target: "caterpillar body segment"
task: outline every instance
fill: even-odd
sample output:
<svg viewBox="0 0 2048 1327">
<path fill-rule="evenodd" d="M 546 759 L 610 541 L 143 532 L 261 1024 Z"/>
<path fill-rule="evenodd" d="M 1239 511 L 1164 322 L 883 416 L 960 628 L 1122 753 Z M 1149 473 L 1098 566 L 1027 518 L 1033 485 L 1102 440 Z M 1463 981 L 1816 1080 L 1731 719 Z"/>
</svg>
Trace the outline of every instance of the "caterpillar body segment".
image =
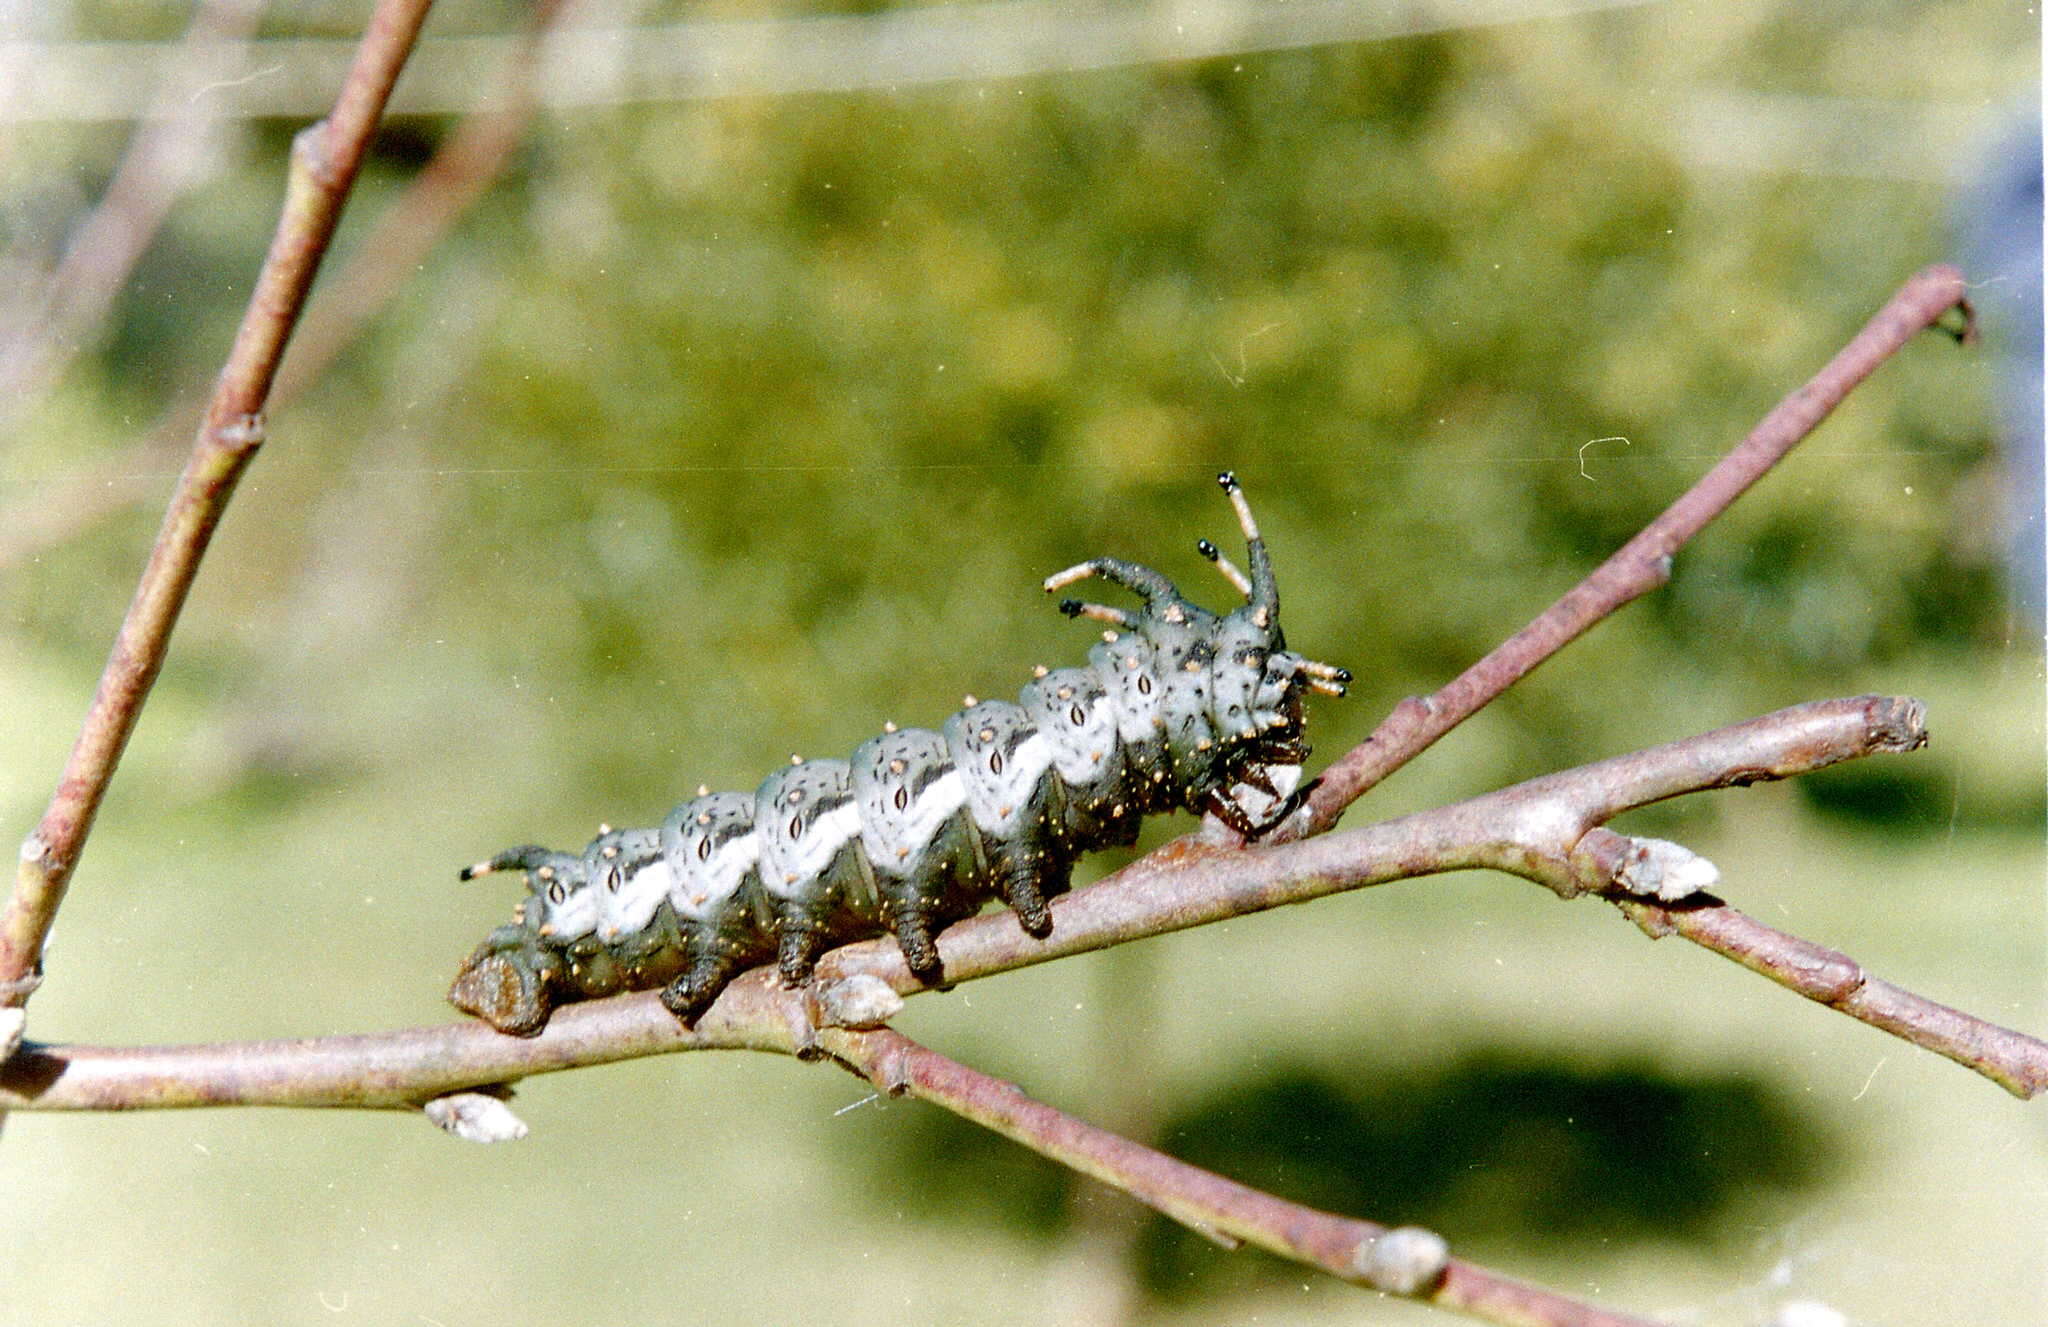
<svg viewBox="0 0 2048 1327">
<path fill-rule="evenodd" d="M 1351 674 L 1286 649 L 1269 553 L 1233 476 L 1220 477 L 1247 541 L 1247 567 L 1241 571 L 1205 539 L 1197 546 L 1243 600 L 1221 616 L 1193 604 L 1158 570 L 1115 558 L 1094 558 L 1046 579 L 1048 593 L 1093 576 L 1130 591 L 1143 602 L 1137 611 L 1067 599 L 1061 611 L 1109 624 L 1083 666 L 1038 671 L 1014 701 L 973 699 L 934 730 L 891 726 L 843 760 L 793 760 L 748 793 L 699 791 L 656 829 L 603 830 L 580 856 L 525 844 L 463 870 L 462 878 L 523 871 L 528 891 L 509 925 L 494 930 L 466 961 L 448 995 L 453 1004 L 509 1034 L 537 1035 L 557 1004 L 658 986 L 665 1007 L 692 1023 L 740 971 L 774 961 L 785 984 L 807 981 L 819 954 L 839 944 L 893 932 L 915 977 L 930 987 L 945 982 L 935 936 L 999 898 L 1029 935 L 1045 938 L 1055 926 L 1049 902 L 1068 889 L 1073 864 L 1085 852 L 1134 842 L 1145 816 L 1178 809 L 1213 813 L 1249 838 L 1274 826 L 1300 802 L 1307 692 L 1342 696 Z"/>
</svg>

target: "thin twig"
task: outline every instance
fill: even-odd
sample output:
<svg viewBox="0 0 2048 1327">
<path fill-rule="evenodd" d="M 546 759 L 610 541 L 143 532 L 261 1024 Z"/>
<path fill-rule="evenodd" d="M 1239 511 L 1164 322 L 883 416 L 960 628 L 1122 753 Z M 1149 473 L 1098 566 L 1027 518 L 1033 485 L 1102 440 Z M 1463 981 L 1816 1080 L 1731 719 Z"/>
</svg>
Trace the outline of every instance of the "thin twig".
<svg viewBox="0 0 2048 1327">
<path fill-rule="evenodd" d="M 327 280 L 309 307 L 271 391 L 268 409 L 279 409 L 317 381 L 496 180 L 523 137 L 536 109 L 537 63 L 544 45 L 574 7 L 573 0 L 548 0 L 533 7 L 528 26 L 499 71 L 486 108 L 471 113 L 444 139 L 431 159 L 377 219 L 348 262 Z M 197 422 L 189 406 L 179 405 L 165 412 L 138 443 L 55 480 L 54 486 L 0 513 L 0 571 L 16 566 L 135 503 L 148 488 L 137 480 L 169 466 Z"/>
<path fill-rule="evenodd" d="M 1668 905 L 1641 898 L 1619 898 L 1615 903 L 1651 936 L 1674 934 L 1726 957 L 1807 998 L 1942 1055 L 1994 1081 L 2024 1100 L 2048 1089 L 2048 1051 L 2038 1041 L 1924 997 L 1869 974 L 1849 955 L 1776 930 L 1711 897 Z"/>
<path fill-rule="evenodd" d="M 1921 738 L 1917 703 L 1883 696 L 1807 704 L 1681 741 L 1535 780 L 1459 804 L 1280 847 L 1237 851 L 1181 840 L 1106 879 L 1054 902 L 1054 934 L 1043 942 L 1026 937 L 1010 914 L 991 914 L 954 925 L 939 939 L 949 981 L 962 982 L 1125 942 L 1388 881 L 1468 868 L 1500 869 L 1534 879 L 1559 892 L 1628 898 L 1616 876 L 1630 863 L 1588 831 L 1623 810 L 1686 793 L 1794 775 L 1866 754 L 1911 749 Z M 892 939 L 850 945 L 823 957 L 811 991 L 783 991 L 765 967 L 734 981 L 691 1030 L 681 1028 L 651 992 L 564 1006 L 536 1039 L 506 1037 L 475 1021 L 368 1036 L 135 1048 L 29 1045 L 0 1071 L 0 1109 L 96 1110 L 223 1105 L 407 1107 L 446 1093 L 553 1071 L 671 1051 L 721 1048 L 810 1054 L 820 1018 L 815 994 L 846 983 L 878 980 L 899 993 L 919 991 Z M 1845 1004 L 1842 1011 L 1964 1063 L 2023 1096 L 2048 1083 L 2048 1043 L 1950 1010 L 1942 1014 L 1966 1022 L 1967 1037 L 1917 1023 L 1911 1010 L 1884 1009 L 1882 1020 Z M 1796 956 L 1803 940 L 1759 929 L 1752 939 Z M 1973 1059 L 1949 1049 L 1967 1041 Z"/>
<path fill-rule="evenodd" d="M 868 1031 L 829 1029 L 820 1033 L 820 1047 L 882 1090 L 931 1102 L 1118 1189 L 1211 1239 L 1247 1243 L 1360 1286 L 1405 1297 L 1509 1327 L 1654 1327 L 1650 1320 L 1619 1314 L 1511 1279 L 1461 1259 L 1448 1258 L 1442 1239 L 1413 1227 L 1398 1229 L 1301 1206 L 1178 1160 L 1031 1099 L 1013 1085 L 994 1079 L 886 1028 Z"/>
<path fill-rule="evenodd" d="M 1346 807 L 1609 614 L 1669 581 L 1674 555 L 1823 422 L 1847 394 L 1915 336 L 1959 308 L 1966 318 L 1959 339 L 1972 335 L 1963 276 L 1952 266 L 1936 265 L 1922 270 L 1902 286 L 1855 337 L 1807 383 L 1780 401 L 1748 436 L 1680 498 L 1538 617 L 1434 694 L 1402 701 L 1370 737 L 1325 770 L 1302 813 L 1273 834 L 1275 841 L 1303 837 L 1333 825 Z"/>
<path fill-rule="evenodd" d="M 178 46 L 175 65 L 157 89 L 149 113 L 136 130 L 99 203 L 74 232 L 54 270 L 27 301 L 37 307 L 0 346 L 0 434 L 4 434 L 49 387 L 101 325 L 112 302 L 175 203 L 191 185 L 226 105 L 221 98 L 203 95 L 208 84 L 244 62 L 246 46 L 266 7 L 262 0 L 209 0 L 199 7 Z"/>
<path fill-rule="evenodd" d="M 76 743 L 45 816 L 23 846 L 15 890 L 0 921 L 0 1007 L 23 1005 L 40 979 L 42 948 L 109 782 L 165 656 L 170 634 L 233 488 L 264 439 L 263 409 L 283 351 L 390 91 L 418 34 L 431 0 L 383 0 L 373 14 L 331 116 L 296 135 L 280 222 L 187 464 Z"/>
</svg>

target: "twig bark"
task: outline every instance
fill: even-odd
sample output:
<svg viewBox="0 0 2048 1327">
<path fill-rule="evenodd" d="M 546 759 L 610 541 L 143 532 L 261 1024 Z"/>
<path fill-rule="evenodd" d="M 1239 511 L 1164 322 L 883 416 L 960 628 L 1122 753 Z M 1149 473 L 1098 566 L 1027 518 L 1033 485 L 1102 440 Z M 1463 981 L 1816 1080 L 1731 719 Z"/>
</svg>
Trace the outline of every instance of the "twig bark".
<svg viewBox="0 0 2048 1327">
<path fill-rule="evenodd" d="M 164 659 L 169 637 L 210 540 L 238 480 L 264 439 L 263 409 L 282 354 L 389 93 L 414 42 L 431 0 L 383 0 L 374 13 L 331 115 L 295 137 L 282 216 L 238 332 L 90 709 L 48 809 L 23 846 L 15 890 L 0 921 L 0 1007 L 21 1007 L 39 981 L 43 946 L 104 794 Z"/>
<path fill-rule="evenodd" d="M 1231 1247 L 1246 1243 L 1361 1286 L 1451 1310 L 1506 1327 L 1655 1327 L 1646 1319 L 1617 1314 L 1447 1256 L 1442 1238 L 1413 1227 L 1395 1228 L 1301 1206 L 1167 1156 L 1034 1100 L 1013 1085 L 993 1079 L 887 1028 L 867 1031 L 828 1029 L 818 1034 L 821 1049 L 886 1092 L 927 1100 L 1122 1191 L 1180 1223 Z"/>
<path fill-rule="evenodd" d="M 1490 868 L 1525 876 L 1566 895 L 1584 892 L 1641 904 L 1616 878 L 1630 857 L 1588 831 L 1624 810 L 1690 792 L 1787 777 L 1865 754 L 1911 749 L 1921 738 L 1915 701 L 1863 697 L 1804 705 L 1681 741 L 1538 779 L 1459 804 L 1285 846 L 1238 851 L 1180 841 L 1097 884 L 1055 901 L 1053 936 L 1033 941 L 1008 914 L 991 914 L 950 927 L 939 940 L 949 979 L 959 982 L 1354 888 L 1457 869 Z M 476 1022 L 379 1035 L 142 1048 L 26 1045 L 0 1072 L 0 1109 L 99 1110 L 227 1105 L 402 1108 L 445 1094 L 536 1074 L 682 1049 L 748 1049 L 800 1055 L 814 1054 L 823 1001 L 841 984 L 875 980 L 900 993 L 920 990 L 892 940 L 849 945 L 821 959 L 813 989 L 783 991 L 766 968 L 737 979 L 692 1030 L 681 1029 L 652 992 L 562 1007 L 537 1039 L 505 1037 Z M 2048 1043 L 1933 1004 L 1843 1001 L 1834 1007 L 1979 1071 L 2022 1096 L 2048 1086 Z M 1812 946 L 1725 909 L 1700 906 L 1667 910 L 1741 929 L 1745 946 L 1790 973 Z"/>
<path fill-rule="evenodd" d="M 1534 620 L 1430 697 L 1404 699 L 1368 739 L 1327 768 L 1302 813 L 1271 836 L 1277 841 L 1307 836 L 1331 826 L 1350 804 L 1605 617 L 1669 580 L 1674 555 L 1812 432 L 1854 388 L 1919 333 L 1960 309 L 1964 320 L 1956 337 L 1966 341 L 1974 334 L 1962 274 L 1950 265 L 1933 265 L 1913 276 L 1813 378 L 1779 402 L 1747 437 L 1666 510 Z"/>
</svg>

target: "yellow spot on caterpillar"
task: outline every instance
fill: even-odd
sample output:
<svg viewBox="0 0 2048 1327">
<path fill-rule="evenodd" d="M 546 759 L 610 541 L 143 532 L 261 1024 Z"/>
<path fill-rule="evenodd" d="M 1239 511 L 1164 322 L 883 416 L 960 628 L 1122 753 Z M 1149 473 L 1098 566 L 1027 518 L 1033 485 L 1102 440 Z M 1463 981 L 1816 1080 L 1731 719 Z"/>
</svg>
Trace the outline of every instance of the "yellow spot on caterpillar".
<svg viewBox="0 0 2048 1327">
<path fill-rule="evenodd" d="M 790 758 L 790 762 L 792 766 L 801 766 L 804 762 L 803 757 L 793 753 Z"/>
<path fill-rule="evenodd" d="M 696 795 L 700 797 L 708 796 L 710 792 L 708 785 L 701 783 L 697 786 Z"/>
<path fill-rule="evenodd" d="M 711 822 L 711 818 L 708 812 L 700 812 L 699 816 L 695 819 L 700 826 L 708 826 Z"/>
<path fill-rule="evenodd" d="M 964 705 L 971 708 L 979 703 L 976 697 L 970 693 L 965 695 L 963 698 Z"/>
<path fill-rule="evenodd" d="M 883 726 L 884 732 L 892 734 L 898 731 L 897 725 L 892 721 L 885 721 Z"/>
<path fill-rule="evenodd" d="M 1105 642 L 1113 644 L 1119 640 L 1119 635 L 1114 631 L 1106 630 L 1102 632 L 1102 637 Z"/>
<path fill-rule="evenodd" d="M 1047 676 L 1050 670 L 1042 664 L 1038 664 L 1033 666 L 1032 672 L 1035 679 L 1041 679 Z"/>
<path fill-rule="evenodd" d="M 608 823 L 600 822 L 599 831 L 599 835 L 611 833 L 612 828 Z"/>
<path fill-rule="evenodd" d="M 546 881 L 554 879 L 556 872 L 552 866 L 541 866 L 536 873 L 539 879 Z"/>
<path fill-rule="evenodd" d="M 607 859 L 616 858 L 619 854 L 619 850 L 616 844 L 608 845 L 601 851 L 601 856 Z"/>
</svg>

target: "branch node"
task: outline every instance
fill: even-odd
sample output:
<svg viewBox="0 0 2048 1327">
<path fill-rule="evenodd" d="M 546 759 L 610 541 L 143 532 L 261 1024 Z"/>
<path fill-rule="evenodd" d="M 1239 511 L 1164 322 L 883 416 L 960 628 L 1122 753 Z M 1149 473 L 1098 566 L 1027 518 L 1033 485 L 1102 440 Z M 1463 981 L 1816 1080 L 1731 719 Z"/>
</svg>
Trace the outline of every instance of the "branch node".
<svg viewBox="0 0 2048 1327">
<path fill-rule="evenodd" d="M 1833 1006 L 1842 1004 L 1858 993 L 1867 984 L 1868 976 L 1858 963 L 1844 953 L 1802 941 L 1787 958 L 1787 964 L 1802 976 L 1804 988 L 1819 1002 Z"/>
<path fill-rule="evenodd" d="M 53 872 L 57 864 L 48 844 L 39 832 L 29 834 L 24 841 L 20 850 L 20 861 L 45 874 Z"/>
<path fill-rule="evenodd" d="M 292 160 L 308 181 L 325 190 L 332 190 L 338 187 L 337 173 L 327 143 L 330 118 L 322 118 L 297 132 L 293 137 L 291 154 Z"/>
<path fill-rule="evenodd" d="M 1653 903 L 1624 896 L 1612 899 L 1628 919 L 1636 925 L 1649 939 L 1656 940 L 1680 933 L 1677 923 L 1669 911 Z"/>
<path fill-rule="evenodd" d="M 882 1026 L 901 1012 L 905 1003 L 903 997 L 881 978 L 869 973 L 856 973 L 847 977 L 824 984 L 816 993 L 816 1020 L 820 1026 L 856 1029 L 870 1029 Z"/>
<path fill-rule="evenodd" d="M 498 1143 L 522 1139 L 529 1132 L 528 1127 L 510 1108 L 506 1100 L 511 1094 L 509 1086 L 499 1086 L 450 1093 L 428 1100 L 422 1110 L 430 1121 L 446 1132 L 465 1141 L 480 1143 Z"/>
<path fill-rule="evenodd" d="M 210 430 L 212 439 L 226 451 L 236 454 L 252 452 L 261 446 L 267 437 L 266 420 L 263 411 L 235 413 Z"/>
<path fill-rule="evenodd" d="M 1448 1266 L 1449 1252 L 1446 1240 L 1434 1232 L 1418 1226 L 1402 1226 L 1383 1232 L 1360 1243 L 1353 1254 L 1352 1265 L 1356 1274 L 1374 1288 L 1393 1294 L 1415 1296 L 1434 1288 L 1441 1280 Z"/>
<path fill-rule="evenodd" d="M 1601 826 L 1587 832 L 1572 853 L 1574 873 L 1588 891 L 1606 894 L 1621 892 L 1652 898 L 1668 903 L 1691 898 L 1713 889 L 1721 881 L 1718 869 L 1712 862 L 1680 844 L 1656 838 L 1624 836 Z"/>
</svg>

